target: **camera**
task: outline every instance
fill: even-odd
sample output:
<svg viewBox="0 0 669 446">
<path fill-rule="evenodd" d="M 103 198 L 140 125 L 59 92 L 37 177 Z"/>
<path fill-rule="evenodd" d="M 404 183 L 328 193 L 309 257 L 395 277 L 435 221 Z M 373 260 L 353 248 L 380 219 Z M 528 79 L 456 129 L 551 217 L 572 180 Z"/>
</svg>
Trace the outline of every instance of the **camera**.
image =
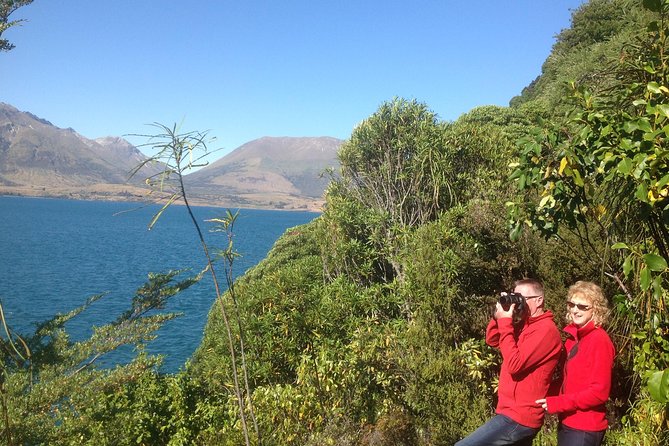
<svg viewBox="0 0 669 446">
<path fill-rule="evenodd" d="M 520 307 L 525 305 L 525 300 L 521 293 L 507 292 L 509 293 L 501 293 L 499 297 L 499 302 L 505 311 L 508 311 L 512 304 L 516 304 L 516 311 Z"/>
<path fill-rule="evenodd" d="M 505 311 L 508 311 L 512 304 L 515 304 L 514 311 L 512 317 L 514 325 L 524 321 L 524 317 L 528 309 L 525 299 L 520 293 L 509 292 L 507 293 L 501 293 L 498 300 L 500 304 Z"/>
</svg>

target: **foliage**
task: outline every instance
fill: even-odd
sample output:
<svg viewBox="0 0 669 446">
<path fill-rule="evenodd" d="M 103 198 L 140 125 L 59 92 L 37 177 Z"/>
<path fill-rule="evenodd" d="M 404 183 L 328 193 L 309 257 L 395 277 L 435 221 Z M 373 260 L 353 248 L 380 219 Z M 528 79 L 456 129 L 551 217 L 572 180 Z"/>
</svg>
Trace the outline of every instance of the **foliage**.
<svg viewBox="0 0 669 446">
<path fill-rule="evenodd" d="M 395 248 L 408 229 L 434 219 L 440 209 L 450 206 L 457 200 L 443 169 L 443 132 L 435 114 L 424 104 L 397 98 L 381 105 L 377 111 L 355 128 L 349 140 L 342 144 L 338 154 L 341 167 L 341 176 L 327 192 L 332 197 L 327 206 L 353 202 L 363 209 L 368 209 L 373 222 L 367 222 L 363 243 L 369 243 L 392 267 L 392 271 L 386 271 L 382 277 L 386 280 L 402 275 L 401 265 L 396 262 Z M 337 196 L 343 196 L 344 200 L 337 200 Z"/>
<path fill-rule="evenodd" d="M 323 212 L 323 217 L 318 220 L 318 230 L 323 241 L 321 251 L 322 260 L 325 277 L 330 280 L 334 280 L 343 275 L 361 285 L 370 284 L 376 282 L 387 282 L 391 280 L 392 268 L 375 239 L 383 218 L 359 201 L 348 199 L 346 188 L 340 183 L 332 182 L 329 187 L 327 193 L 327 205 Z"/>
<path fill-rule="evenodd" d="M 600 265 L 601 271 L 618 285 L 620 296 L 616 299 L 614 333 L 621 340 L 631 336 L 632 354 L 623 354 L 627 370 L 636 372 L 646 383 L 650 377 L 656 395 L 666 395 L 666 382 L 658 378 L 658 372 L 669 368 L 669 349 L 667 301 L 669 286 L 667 264 L 669 257 L 669 184 L 669 152 L 666 147 L 669 130 L 669 89 L 667 85 L 669 66 L 667 57 L 669 1 L 645 1 L 647 8 L 658 16 L 648 24 L 645 36 L 627 47 L 629 55 L 613 68 L 619 83 L 616 87 L 596 95 L 581 85 L 572 84 L 573 111 L 564 122 L 549 123 L 523 142 L 519 162 L 511 178 L 533 199 L 518 207 L 512 205 L 512 218 L 516 221 L 511 235 L 517 236 L 524 223 L 549 236 L 561 237 L 568 230 L 578 238 L 581 251 Z"/>
<path fill-rule="evenodd" d="M 258 422 L 266 444 L 304 444 L 321 440 L 327 444 L 335 441 L 328 432 L 338 432 L 341 438 L 364 442 L 398 435 L 431 445 L 457 440 L 490 415 L 492 386 L 470 380 L 470 376 L 483 376 L 486 382 L 496 375 L 497 359 L 488 351 L 464 351 L 463 346 L 475 344 L 474 337 L 480 338 L 488 318 L 488 297 L 524 274 L 541 271 L 539 252 L 556 253 L 562 249 L 528 236 L 518 245 L 507 239 L 503 204 L 483 200 L 484 196 L 506 197 L 499 168 L 510 156 L 512 138 L 523 133 L 523 116 L 507 109 L 490 107 L 477 110 L 450 125 L 437 124 L 444 144 L 441 163 L 436 167 L 457 186 L 467 204 L 434 215 L 431 221 L 406 226 L 401 237 L 378 244 L 378 226 L 383 224 L 388 213 L 363 202 L 358 190 L 353 192 L 345 181 L 332 183 L 327 195 L 328 204 L 322 216 L 310 224 L 287 230 L 264 260 L 235 283 L 246 333 L 253 398 L 258 410 Z M 193 383 L 208 403 L 220 405 L 217 416 L 200 435 L 212 444 L 222 444 L 234 437 L 235 423 L 228 396 L 232 385 L 227 355 L 222 355 L 225 332 L 219 312 L 212 310 L 202 343 L 187 371 Z M 387 273 L 391 258 L 404 272 L 402 277 Z M 467 401 L 469 409 L 453 413 L 452 407 L 462 407 Z"/>
<path fill-rule="evenodd" d="M 178 271 L 165 274 L 151 274 L 147 283 L 138 289 L 130 309 L 109 324 L 95 328 L 90 338 L 75 342 L 71 342 L 64 327 L 66 323 L 103 296 L 95 296 L 82 306 L 64 315 L 59 315 L 40 325 L 31 337 L 21 337 L 4 321 L 6 337 L 2 339 L 3 351 L 0 387 L 3 416 L 0 422 L 3 439 L 7 445 L 30 444 L 69 444 L 100 440 L 117 444 L 137 444 L 138 438 L 155 435 L 149 431 L 132 430 L 129 423 L 139 401 L 134 402 L 135 407 L 113 405 L 114 398 L 121 392 L 138 385 L 142 386 L 153 379 L 159 360 L 141 353 L 143 344 L 155 337 L 155 332 L 164 322 L 173 318 L 174 314 L 157 313 L 169 298 L 199 280 L 198 276 L 173 283 Z M 119 365 L 112 369 L 99 369 L 95 366 L 101 359 L 123 345 L 135 345 L 140 354 L 127 365 Z M 116 423 L 117 432 L 108 432 L 100 427 L 103 422 Z"/>
<path fill-rule="evenodd" d="M 652 400 L 643 390 L 642 392 L 629 410 L 627 415 L 623 416 L 621 421 L 622 429 L 610 430 L 606 436 L 607 442 L 617 445 L 626 446 L 652 446 L 666 444 L 669 439 L 669 435 L 666 426 L 667 411 L 666 404 L 660 403 Z"/>
<path fill-rule="evenodd" d="M 496 293 L 511 286 L 513 280 L 529 272 L 535 278 L 556 270 L 553 264 L 544 272 L 540 263 L 542 257 L 555 256 L 564 249 L 529 235 L 515 244 L 508 239 L 503 205 L 474 200 L 466 206 L 458 206 L 441 215 L 437 220 L 416 229 L 402 253 L 402 259 L 407 265 L 406 280 L 398 289 L 398 293 L 411 309 L 410 321 L 397 353 L 405 388 L 404 403 L 409 407 L 426 444 L 452 444 L 472 431 L 491 415 L 500 357 L 483 343 L 483 333 L 489 320 Z"/>
<path fill-rule="evenodd" d="M 403 280 L 404 266 L 398 256 L 412 230 L 437 218 L 440 213 L 460 203 L 504 195 L 508 189 L 499 168 L 510 160 L 514 139 L 524 133 L 523 126 L 530 119 L 520 113 L 503 107 L 480 107 L 463 116 L 454 123 L 442 123 L 424 104 L 397 98 L 380 106 L 374 114 L 360 124 L 340 150 L 341 178 L 332 182 L 326 194 L 327 203 L 322 221 L 323 253 L 326 274 L 332 278 L 345 274 L 362 284 L 377 282 L 389 283 L 394 279 Z"/>
<path fill-rule="evenodd" d="M 131 175 L 137 174 L 147 163 L 162 163 L 163 169 L 160 173 L 146 179 L 146 183 L 162 194 L 167 192 L 168 196 L 162 207 L 154 216 L 149 225 L 149 230 L 153 227 L 166 209 L 174 203 L 180 201 L 184 204 L 200 242 L 207 264 L 206 271 L 210 274 L 215 289 L 218 308 L 224 322 L 234 392 L 238 406 L 240 422 L 245 444 L 250 446 L 251 441 L 247 418 L 251 418 L 257 443 L 262 444 L 261 436 L 255 415 L 248 375 L 244 331 L 234 286 L 232 268 L 237 255 L 232 242 L 232 233 L 237 215 L 229 211 L 223 216 L 209 221 L 216 224 L 213 231 L 224 233 L 227 237 L 227 247 L 219 253 L 218 259 L 224 259 L 225 279 L 228 287 L 229 307 L 224 301 L 213 258 L 200 226 L 193 212 L 184 183 L 184 176 L 190 169 L 204 165 L 199 163 L 208 153 L 206 132 L 192 132 L 180 133 L 176 124 L 171 128 L 157 123 L 153 125 L 162 132 L 155 135 L 134 135 L 147 137 L 148 141 L 144 146 L 151 146 L 157 153 L 137 166 Z M 237 328 L 236 334 L 232 333 Z"/>
<path fill-rule="evenodd" d="M 573 11 L 571 18 L 571 27 L 562 30 L 557 36 L 554 48 L 555 53 L 563 52 L 578 46 L 590 46 L 595 43 L 604 42 L 620 32 L 625 26 L 631 9 L 629 0 L 591 0 Z"/>
<path fill-rule="evenodd" d="M 441 163 L 453 191 L 458 198 L 458 203 L 463 204 L 475 199 L 492 201 L 509 193 L 509 187 L 504 168 L 510 161 L 515 151 L 515 141 L 526 134 L 528 126 L 534 122 L 534 113 L 527 111 L 522 112 L 507 107 L 491 106 L 484 106 L 475 108 L 459 117 L 453 124 L 445 127 L 444 137 L 445 141 L 445 151 Z"/>
<path fill-rule="evenodd" d="M 421 444 L 447 444 L 465 435 L 490 415 L 494 379 L 499 358 L 488 349 L 467 349 L 478 343 L 488 318 L 488 300 L 491 294 L 503 288 L 522 271 L 533 270 L 537 252 L 551 253 L 539 239 L 527 238 L 522 249 L 515 249 L 507 238 L 503 206 L 473 202 L 468 207 L 456 207 L 433 222 L 419 226 L 408 235 L 398 259 L 406 265 L 405 282 L 362 284 L 343 274 L 329 279 L 323 276 L 322 247 L 322 226 L 325 214 L 312 223 L 285 231 L 265 259 L 236 282 L 249 341 L 247 345 L 254 402 L 265 444 L 336 444 L 340 437 L 362 442 L 393 437 L 394 428 Z M 219 312 L 212 309 L 203 341 L 187 371 L 204 404 L 218 413 L 197 436 L 212 444 L 234 444 L 236 425 L 230 394 L 229 358 L 219 354 L 225 336 Z M 492 256 L 496 262 L 484 261 Z"/>
<path fill-rule="evenodd" d="M 561 31 L 556 37 L 556 41 L 550 54 L 543 64 L 541 74 L 516 97 L 511 100 L 511 107 L 521 109 L 528 105 L 539 108 L 551 116 L 561 116 L 569 109 L 563 101 L 566 91 L 565 85 L 571 81 L 575 81 L 596 92 L 609 90 L 617 81 L 610 71 L 610 66 L 627 55 L 626 48 L 644 28 L 649 19 L 648 14 L 641 6 L 641 0 L 592 0 L 583 4 L 572 12 L 571 26 Z"/>
<path fill-rule="evenodd" d="M 642 342 L 632 338 L 632 333 L 650 334 L 654 318 L 647 327 L 642 322 L 651 301 L 656 279 L 664 290 L 661 253 L 642 250 L 658 245 L 649 230 L 635 238 L 640 221 L 645 223 L 644 202 L 624 205 L 622 181 L 634 176 L 632 169 L 612 183 L 596 182 L 612 172 L 598 172 L 600 160 L 588 171 L 578 164 L 594 158 L 590 149 L 598 143 L 614 146 L 614 140 L 596 137 L 597 123 L 607 118 L 619 132 L 635 135 L 644 128 L 626 129 L 623 123 L 606 117 L 610 109 L 631 115 L 636 97 L 617 95 L 615 86 L 648 80 L 630 65 L 644 51 L 633 53 L 630 43 L 644 14 L 638 8 L 616 9 L 620 2 L 597 2 L 579 9 L 572 33 L 564 32 L 533 93 L 511 108 L 480 107 L 450 123 L 443 123 L 423 104 L 398 98 L 384 104 L 355 130 L 340 152 L 341 174 L 328 188 L 324 214 L 313 223 L 286 231 L 265 260 L 235 283 L 238 309 L 231 298 L 223 299 L 227 310 L 242 315 L 241 324 L 230 327 L 233 339 L 246 333 L 250 387 L 264 444 L 418 444 L 422 445 L 453 444 L 491 415 L 499 357 L 481 343 L 492 295 L 526 275 L 545 279 L 548 303 L 561 315 L 565 287 L 581 277 L 617 277 L 624 288 L 615 302 L 618 314 L 627 314 L 628 328 L 613 330 L 617 343 L 630 342 L 637 365 L 661 370 L 657 348 L 664 349 L 663 324 Z M 212 309 L 201 345 L 186 372 L 200 421 L 187 423 L 190 436 L 197 444 L 237 444 L 242 443 L 224 321 L 220 312 Z M 609 440 L 625 443 L 637 429 L 640 438 L 663 440 L 655 422 L 659 406 L 636 393 L 626 418 L 612 420 L 621 429 L 609 434 Z M 521 227 L 526 221 L 559 239 L 541 239 L 539 232 L 516 231 L 509 241 L 504 202 L 515 202 L 517 195 L 503 170 L 515 155 L 514 140 L 525 137 L 515 182 L 523 185 L 527 200 L 510 207 Z M 573 103 L 557 105 L 568 74 L 580 82 L 573 84 L 586 105 L 568 122 L 554 117 Z M 544 189 L 555 199 L 568 197 L 562 214 L 540 214 L 536 209 L 552 209 L 550 197 L 539 207 Z M 643 300 L 640 273 L 645 264 L 651 278 Z M 554 445 L 554 432 L 547 430 L 538 441 Z M 541 187 L 552 174 L 563 188 Z M 622 59 L 626 69 L 615 73 L 610 63 Z M 543 119 L 544 127 L 532 134 L 530 123 Z M 592 16 L 612 18 L 599 24 L 588 23 Z M 623 41 L 627 57 L 618 58 Z M 608 208 L 600 215 L 593 203 Z M 575 180 L 580 173 L 583 187 Z"/>
<path fill-rule="evenodd" d="M 413 226 L 433 219 L 441 205 L 451 203 L 455 197 L 448 196 L 448 184 L 444 182 L 439 166 L 441 147 L 441 134 L 435 114 L 427 109 L 426 105 L 413 101 L 397 99 L 381 105 L 377 111 L 354 129 L 350 139 L 343 144 L 338 154 L 342 172 L 342 179 L 350 193 L 362 203 L 388 218 L 391 224 L 401 227 Z"/>
<path fill-rule="evenodd" d="M 563 30 L 539 77 L 510 107 L 478 106 L 453 122 L 440 122 L 424 103 L 394 98 L 356 127 L 340 151 L 341 173 L 329 185 L 324 213 L 312 223 L 287 230 L 262 262 L 233 283 L 231 271 L 236 255 L 231 239 L 236 215 L 230 212 L 212 222 L 228 243 L 219 255 L 226 269 L 227 293 L 217 289 L 217 303 L 211 310 L 202 343 L 182 373 L 164 376 L 155 372 L 156 359 L 141 355 L 130 364 L 107 371 L 81 366 L 98 351 L 92 346 L 109 339 L 109 349 L 130 339 L 145 340 L 164 317 L 144 312 L 143 302 L 159 307 L 167 295 L 148 289 L 122 318 L 146 317 L 141 324 L 99 328 L 91 340 L 72 344 L 61 329 L 63 321 L 44 325 L 49 342 L 34 344 L 5 331 L 3 380 L 0 389 L 4 430 L 25 443 L 82 444 L 319 445 L 451 445 L 489 418 L 495 403 L 494 391 L 501 357 L 482 340 L 494 296 L 523 276 L 543 279 L 548 304 L 560 322 L 566 286 L 585 277 L 600 279 L 611 298 L 616 318 L 609 328 L 619 352 L 612 405 L 624 412 L 613 416 L 607 441 L 614 445 L 666 443 L 668 332 L 666 308 L 669 182 L 665 145 L 669 126 L 666 44 L 666 0 L 646 0 L 647 11 L 636 0 L 593 0 L 574 11 L 570 30 Z M 182 200 L 194 223 L 216 285 L 215 260 L 192 213 L 182 178 L 198 161 L 198 149 L 206 149 L 206 133 L 184 133 L 158 124 L 161 133 L 148 141 L 166 168 L 149 182 L 167 201 L 150 225 L 156 224 L 166 206 Z M 534 444 L 555 444 L 555 419 L 551 419 Z M 249 436 L 246 415 L 252 419 L 257 436 Z M 509 238 L 507 209 L 511 210 L 513 238 Z M 640 35 L 654 13 L 656 19 Z"/>
<path fill-rule="evenodd" d="M 245 297 L 240 303 L 246 329 L 250 333 L 248 345 L 254 401 L 258 408 L 258 419 L 266 444 L 303 444 L 315 433 L 327 430 L 331 420 L 343 417 L 357 423 L 373 422 L 396 392 L 390 389 L 397 385 L 392 364 L 385 353 L 392 345 L 396 336 L 392 322 L 399 316 L 398 305 L 388 299 L 385 287 L 378 285 L 363 290 L 343 277 L 328 283 L 323 281 L 317 226 L 318 221 L 307 225 L 287 230 L 264 260 L 236 283 L 237 291 Z M 202 343 L 189 367 L 189 374 L 198 387 L 209 393 L 224 393 L 230 386 L 230 378 L 226 373 L 229 358 L 211 355 L 223 339 L 222 323 L 217 312 L 212 310 Z M 217 421 L 217 438 L 224 438 L 231 429 L 232 419 Z"/>
<path fill-rule="evenodd" d="M 25 20 L 17 20 L 9 21 L 9 16 L 19 8 L 32 3 L 32 0 L 0 0 L 0 36 L 1 38 L 4 32 L 10 28 L 21 24 Z M 3 51 L 9 51 L 16 47 L 6 39 L 0 38 L 0 52 Z"/>
</svg>

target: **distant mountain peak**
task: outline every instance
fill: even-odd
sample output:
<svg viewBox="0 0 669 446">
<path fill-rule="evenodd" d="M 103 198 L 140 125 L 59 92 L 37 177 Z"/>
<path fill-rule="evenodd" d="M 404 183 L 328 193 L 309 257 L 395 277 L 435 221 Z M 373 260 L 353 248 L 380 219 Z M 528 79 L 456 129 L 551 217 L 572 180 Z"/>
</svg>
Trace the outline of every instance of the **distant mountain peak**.
<svg viewBox="0 0 669 446">
<path fill-rule="evenodd" d="M 107 136 L 90 140 L 70 128 L 62 129 L 28 112 L 23 112 L 8 104 L 0 103 L 0 194 L 36 195 L 96 199 L 138 200 L 148 197 L 142 180 L 159 173 L 163 167 L 159 165 L 146 165 L 141 173 L 128 183 L 129 172 L 148 159 L 128 141 L 118 136 Z M 245 207 L 279 209 L 320 209 L 327 180 L 320 175 L 326 168 L 337 166 L 337 150 L 343 141 L 328 136 L 316 137 L 265 136 L 244 144 L 210 165 L 185 177 L 188 191 L 193 203 L 235 207 Z"/>
<path fill-rule="evenodd" d="M 244 144 L 210 165 L 187 176 L 187 185 L 197 194 L 231 194 L 243 197 L 255 197 L 274 194 L 280 197 L 284 201 L 300 197 L 316 200 L 322 200 L 328 180 L 321 175 L 324 170 L 338 165 L 337 151 L 343 141 L 332 137 L 279 137 L 265 136 Z"/>
<path fill-rule="evenodd" d="M 63 195 L 62 188 L 77 188 L 84 190 L 94 185 L 122 185 L 127 183 L 129 172 L 145 158 L 137 149 L 128 147 L 129 143 L 114 147 L 110 144 L 102 144 L 84 137 L 71 128 L 61 129 L 29 112 L 22 112 L 10 105 L 1 103 L 0 108 L 0 152 L 0 184 L 11 184 L 21 189 L 18 193 L 31 190 L 40 195 Z"/>
</svg>

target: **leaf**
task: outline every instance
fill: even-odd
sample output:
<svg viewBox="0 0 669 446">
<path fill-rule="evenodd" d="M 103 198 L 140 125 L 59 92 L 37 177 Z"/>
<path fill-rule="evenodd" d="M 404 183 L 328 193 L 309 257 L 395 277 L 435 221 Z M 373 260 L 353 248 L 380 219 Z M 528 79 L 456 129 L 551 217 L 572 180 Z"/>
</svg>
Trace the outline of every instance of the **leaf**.
<svg viewBox="0 0 669 446">
<path fill-rule="evenodd" d="M 510 175 L 509 179 L 512 180 L 519 178 L 523 173 L 524 171 L 521 169 L 517 169 Z"/>
<path fill-rule="evenodd" d="M 623 130 L 627 133 L 632 133 L 637 130 L 639 128 L 636 122 L 632 121 L 626 121 L 623 125 Z"/>
<path fill-rule="evenodd" d="M 659 190 L 669 183 L 669 174 L 663 176 L 658 182 L 656 186 Z"/>
<path fill-rule="evenodd" d="M 612 129 L 611 125 L 607 125 L 601 129 L 600 134 L 601 137 L 609 135 L 611 133 Z"/>
<path fill-rule="evenodd" d="M 628 158 L 623 158 L 619 163 L 617 167 L 618 171 L 623 174 L 627 175 L 631 173 L 632 169 L 632 160 Z"/>
<path fill-rule="evenodd" d="M 641 153 L 635 156 L 634 160 L 637 164 L 632 174 L 634 178 L 639 179 L 643 177 L 647 167 L 647 161 L 650 158 Z"/>
<path fill-rule="evenodd" d="M 651 275 L 650 271 L 647 267 L 643 267 L 640 272 L 640 284 L 641 288 L 643 291 L 647 291 L 650 285 L 651 281 Z"/>
<path fill-rule="evenodd" d="M 527 181 L 527 177 L 525 174 L 521 174 L 519 178 L 519 189 L 525 189 L 525 188 Z"/>
<path fill-rule="evenodd" d="M 567 157 L 563 157 L 560 162 L 560 166 L 558 171 L 560 175 L 562 175 L 565 168 L 568 164 L 568 160 Z"/>
<path fill-rule="evenodd" d="M 661 403 L 666 404 L 669 400 L 669 369 L 665 369 L 664 371 L 658 371 L 652 374 L 648 382 L 648 389 L 650 394 L 653 399 Z"/>
<path fill-rule="evenodd" d="M 646 186 L 645 183 L 642 183 L 637 186 L 636 194 L 635 192 L 635 197 L 640 201 L 644 202 L 648 202 L 648 191 Z"/>
<path fill-rule="evenodd" d="M 662 257 L 656 254 L 648 253 L 643 256 L 643 261 L 651 271 L 661 272 L 667 269 L 667 264 L 666 260 Z"/>
<path fill-rule="evenodd" d="M 637 124 L 638 128 L 645 132 L 652 132 L 652 128 L 648 119 L 648 118 L 644 117 L 637 120 Z M 659 105 L 658 108 L 660 107 Z"/>
<path fill-rule="evenodd" d="M 510 232 L 509 236 L 512 241 L 517 241 L 519 238 L 522 230 L 522 226 L 520 221 L 517 221 L 514 226 Z"/>
<path fill-rule="evenodd" d="M 656 108 L 660 113 L 661 114 L 666 117 L 669 117 L 669 104 L 659 104 L 661 105 L 657 105 Z"/>
<path fill-rule="evenodd" d="M 651 82 L 647 84 L 647 90 L 654 94 L 661 94 L 661 92 L 659 84 L 656 82 Z"/>
<path fill-rule="evenodd" d="M 662 298 L 664 290 L 662 287 L 662 277 L 663 276 L 659 275 L 653 280 L 652 284 L 653 292 L 653 297 L 658 301 Z M 658 326 L 658 322 L 653 325 Z M 657 314 L 655 316 L 657 319 Z"/>
<path fill-rule="evenodd" d="M 179 198 L 179 195 L 175 194 L 173 194 L 169 199 L 162 207 L 153 217 L 150 222 L 148 226 L 148 230 L 150 230 L 154 227 L 158 220 L 169 206 Z"/>
<path fill-rule="evenodd" d="M 631 255 L 626 257 L 623 263 L 623 273 L 625 277 L 628 277 L 633 267 L 632 259 Z"/>
<path fill-rule="evenodd" d="M 547 205 L 546 204 L 550 202 L 550 206 L 548 207 L 553 207 L 555 203 L 555 201 L 552 195 L 545 195 L 541 200 L 539 204 L 539 208 L 543 208 Z"/>
<path fill-rule="evenodd" d="M 534 142 L 534 143 L 530 145 L 536 156 L 538 156 L 541 154 L 541 150 L 542 148 L 540 144 L 536 142 Z"/>
<path fill-rule="evenodd" d="M 618 242 L 611 246 L 611 249 L 629 249 L 628 245 L 622 242 Z"/>
<path fill-rule="evenodd" d="M 582 187 L 584 186 L 584 182 L 578 170 L 574 169 L 573 172 L 573 174 L 574 182 L 577 186 Z"/>
<path fill-rule="evenodd" d="M 646 333 L 644 332 L 636 332 L 632 334 L 632 338 L 636 340 L 642 340 L 646 338 Z"/>
</svg>

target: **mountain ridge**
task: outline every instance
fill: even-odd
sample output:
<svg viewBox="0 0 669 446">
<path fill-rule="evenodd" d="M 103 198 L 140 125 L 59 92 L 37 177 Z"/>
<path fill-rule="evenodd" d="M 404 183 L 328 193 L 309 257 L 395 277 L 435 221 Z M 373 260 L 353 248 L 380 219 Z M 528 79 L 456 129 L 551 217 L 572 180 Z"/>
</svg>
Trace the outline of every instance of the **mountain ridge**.
<svg viewBox="0 0 669 446">
<path fill-rule="evenodd" d="M 332 137 L 274 137 L 266 136 L 244 144 L 210 165 L 185 177 L 186 184 L 195 195 L 205 195 L 214 193 L 235 195 L 251 202 L 258 199 L 258 194 L 273 194 L 272 207 L 283 208 L 299 198 L 321 201 L 328 181 L 323 173 L 326 169 L 337 167 L 337 150 L 343 141 Z"/>
<path fill-rule="evenodd" d="M 127 201 L 142 201 L 153 200 L 157 194 L 151 194 L 143 180 L 159 173 L 163 167 L 158 164 L 148 164 L 134 177 L 130 178 L 130 172 L 137 166 L 146 161 L 147 157 L 128 141 L 118 136 L 109 136 L 93 139 L 86 138 L 71 128 L 58 128 L 47 120 L 4 103 L 0 102 L 0 194 L 81 199 Z M 265 136 L 246 143 L 202 169 L 183 177 L 192 204 L 240 208 L 320 210 L 327 181 L 321 174 L 326 169 L 337 165 L 336 151 L 343 141 L 332 137 L 277 137 Z"/>
</svg>

